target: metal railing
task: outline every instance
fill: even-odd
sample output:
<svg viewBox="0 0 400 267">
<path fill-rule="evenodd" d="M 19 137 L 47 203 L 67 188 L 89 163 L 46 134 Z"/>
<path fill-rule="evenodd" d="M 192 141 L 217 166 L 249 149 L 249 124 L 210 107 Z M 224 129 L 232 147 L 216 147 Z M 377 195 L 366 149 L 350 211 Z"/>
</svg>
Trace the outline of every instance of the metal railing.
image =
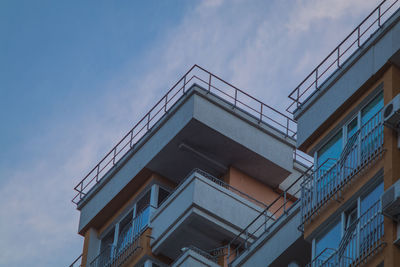
<svg viewBox="0 0 400 267">
<path fill-rule="evenodd" d="M 81 267 L 82 265 L 82 254 L 76 258 L 69 266 L 70 267 Z"/>
<path fill-rule="evenodd" d="M 110 244 L 100 252 L 100 254 L 90 263 L 90 267 L 116 267 L 120 266 L 140 248 L 142 248 L 141 244 L 142 240 L 141 235 L 148 227 L 149 223 L 150 211 L 151 206 L 149 205 L 145 208 L 121 230 L 118 236 L 118 240 L 117 244 Z"/>
<path fill-rule="evenodd" d="M 182 255 L 188 250 L 191 250 L 204 257 L 216 263 L 217 263 L 221 256 L 222 257 L 226 255 L 225 250 L 226 250 L 226 246 L 221 247 L 210 250 L 204 250 L 199 248 L 192 245 L 180 249 L 182 250 L 181 256 Z M 180 256 L 170 265 L 173 266 L 175 262 L 179 259 Z"/>
<path fill-rule="evenodd" d="M 321 208 L 331 199 L 335 197 L 339 198 L 343 190 L 359 172 L 375 160 L 377 156 L 381 155 L 383 151 L 383 134 L 382 111 L 379 111 L 355 133 L 357 141 L 352 142 L 352 145 L 342 153 L 342 157 L 338 160 L 334 159 L 328 159 L 315 170 L 313 175 L 302 183 L 302 191 L 301 195 L 302 209 L 302 223 L 307 222 Z"/>
<path fill-rule="evenodd" d="M 342 66 L 354 53 L 360 49 L 362 45 L 368 41 L 370 37 L 383 25 L 400 6 L 400 2 L 397 0 L 384 0 L 333 50 L 288 96 L 293 101 L 286 110 L 292 114 L 317 91 L 319 90 L 326 80 Z"/>
<path fill-rule="evenodd" d="M 196 168 L 195 168 L 183 179 L 180 182 L 170 194 L 169 196 L 171 196 L 173 192 L 179 190 L 181 185 L 187 180 L 195 173 L 199 174 L 205 178 L 226 189 L 235 193 L 239 196 L 240 196 L 257 205 L 265 208 L 268 206 L 264 203 L 247 194 L 232 186 L 226 183 L 220 179 L 200 169 Z M 170 198 L 166 197 L 159 205 L 159 207 Z"/>
<path fill-rule="evenodd" d="M 206 92 L 214 95 L 222 99 L 231 104 L 233 108 L 240 109 L 252 116 L 260 123 L 263 122 L 275 129 L 281 132 L 286 136 L 294 138 L 296 137 L 297 126 L 296 122 L 286 115 L 250 95 L 201 67 L 195 64 L 155 105 L 99 162 L 73 189 L 78 192 L 72 200 L 73 203 L 78 204 L 81 199 L 85 197 L 89 190 L 103 178 L 105 174 L 111 170 L 119 160 L 123 158 L 152 128 L 191 87 L 192 85 L 197 84 L 204 86 Z"/>
<path fill-rule="evenodd" d="M 295 206 L 299 200 L 295 198 L 300 194 L 301 189 L 300 185 L 302 181 L 312 174 L 313 165 L 311 166 L 299 177 L 285 190 L 273 201 L 268 205 L 266 209 L 262 212 L 244 229 L 227 244 L 228 253 L 227 257 L 229 264 L 231 263 L 244 252 L 248 250 L 251 245 L 265 232 L 269 232 L 272 227 L 288 214 L 293 206 Z M 264 220 L 260 225 L 260 220 L 264 219 Z M 298 189 L 294 188 L 298 185 Z"/>
<path fill-rule="evenodd" d="M 369 257 L 375 254 L 385 244 L 383 240 L 384 234 L 384 218 L 381 209 L 381 205 L 380 201 L 377 201 L 354 222 L 347 229 L 341 241 L 337 250 L 336 249 L 328 248 L 323 251 L 306 266 L 309 267 L 334 267 L 338 266 L 342 267 L 353 266 L 359 266 L 365 263 Z"/>
<path fill-rule="evenodd" d="M 336 267 L 335 257 L 336 257 L 337 250 L 330 248 L 325 248 L 321 253 L 314 258 L 311 262 L 306 265 L 306 267 Z"/>
</svg>

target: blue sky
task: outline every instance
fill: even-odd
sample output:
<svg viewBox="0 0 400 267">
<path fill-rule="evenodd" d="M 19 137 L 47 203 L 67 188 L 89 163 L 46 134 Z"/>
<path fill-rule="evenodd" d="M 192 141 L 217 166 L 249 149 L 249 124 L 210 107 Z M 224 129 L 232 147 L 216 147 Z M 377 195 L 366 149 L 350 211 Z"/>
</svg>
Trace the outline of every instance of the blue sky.
<svg viewBox="0 0 400 267">
<path fill-rule="evenodd" d="M 0 266 L 67 266 L 81 252 L 83 239 L 77 233 L 79 214 L 70 201 L 74 194 L 73 187 L 171 85 L 194 64 L 198 64 L 278 109 L 283 111 L 288 103 L 286 95 L 381 1 L 373 0 L 304 0 L 246 1 L 242 0 L 144 1 L 36 1 L 2 0 L 0 4 L 0 118 L 1 125 L 0 156 Z"/>
</svg>

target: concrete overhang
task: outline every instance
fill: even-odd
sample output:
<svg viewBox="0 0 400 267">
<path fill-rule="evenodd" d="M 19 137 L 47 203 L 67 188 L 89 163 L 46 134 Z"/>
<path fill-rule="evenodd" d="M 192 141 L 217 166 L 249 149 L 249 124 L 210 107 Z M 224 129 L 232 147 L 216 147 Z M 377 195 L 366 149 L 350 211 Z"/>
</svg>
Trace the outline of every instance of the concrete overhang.
<svg viewBox="0 0 400 267">
<path fill-rule="evenodd" d="M 88 227 L 99 228 L 123 203 L 127 201 L 136 188 L 153 172 L 157 173 L 177 183 L 185 177 L 193 168 L 200 168 L 215 176 L 223 175 L 229 166 L 233 166 L 268 185 L 276 187 L 288 176 L 293 168 L 293 151 L 296 141 L 283 133 L 240 109 L 234 108 L 232 104 L 198 86 L 194 85 L 174 105 L 133 148 L 102 178 L 98 184 L 91 189 L 78 205 L 80 212 L 79 233 L 83 234 Z"/>
<path fill-rule="evenodd" d="M 195 172 L 189 176 L 161 206 L 156 210 L 151 219 L 152 236 L 151 245 L 153 254 L 161 254 L 175 260 L 180 254 L 182 248 L 187 247 L 191 245 L 204 250 L 208 250 L 220 247 L 222 243 L 232 239 L 236 236 L 254 220 L 263 210 L 263 208 L 227 189 L 205 177 L 199 173 Z M 249 229 L 250 233 L 256 232 L 250 238 L 250 242 L 259 235 L 262 230 L 257 231 L 267 218 L 262 215 Z M 272 216 L 269 212 L 267 216 Z"/>
<path fill-rule="evenodd" d="M 353 54 L 320 86 L 319 90 L 314 92 L 295 112 L 294 117 L 298 122 L 297 135 L 297 147 L 303 150 L 307 148 L 319 135 L 320 129 L 324 127 L 324 123 L 331 119 L 344 104 L 351 98 L 357 95 L 357 91 L 366 85 L 383 69 L 391 62 L 398 65 L 399 61 L 399 57 L 398 52 L 400 48 L 400 10 L 397 10 L 385 23 L 382 27 L 378 30 Z"/>
</svg>

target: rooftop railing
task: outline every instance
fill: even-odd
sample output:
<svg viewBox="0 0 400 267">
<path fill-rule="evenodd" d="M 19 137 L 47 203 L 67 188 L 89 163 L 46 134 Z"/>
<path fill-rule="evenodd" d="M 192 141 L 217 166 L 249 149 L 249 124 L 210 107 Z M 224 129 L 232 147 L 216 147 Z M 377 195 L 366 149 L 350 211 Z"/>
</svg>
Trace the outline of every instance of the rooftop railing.
<svg viewBox="0 0 400 267">
<path fill-rule="evenodd" d="M 303 224 L 310 220 L 317 212 L 320 209 L 333 198 L 339 197 L 343 190 L 359 172 L 373 162 L 383 151 L 383 133 L 382 110 L 377 113 L 359 129 L 349 141 L 344 150 L 340 159 L 328 159 L 318 167 L 310 177 L 303 182 L 301 186 L 302 190 L 301 200 L 302 204 L 302 222 Z"/>
<path fill-rule="evenodd" d="M 324 82 L 344 64 L 351 56 L 353 54 L 361 48 L 363 44 L 367 42 L 372 34 L 374 34 L 396 11 L 400 6 L 400 1 L 396 0 L 384 0 L 331 52 L 289 95 L 289 98 L 293 101 L 286 110 L 292 114 L 305 102 L 314 94 L 319 91 Z"/>
<path fill-rule="evenodd" d="M 177 81 L 174 85 L 150 110 L 96 165 L 74 188 L 77 193 L 72 200 L 73 203 L 77 204 L 86 196 L 90 189 L 100 181 L 117 163 L 121 159 L 138 144 L 138 143 L 152 128 L 171 108 L 178 100 L 188 92 L 192 85 L 197 84 L 203 86 L 207 92 L 221 98 L 231 104 L 233 108 L 241 109 L 255 118 L 259 123 L 263 122 L 276 129 L 286 136 L 294 138 L 296 137 L 297 126 L 296 122 L 286 115 L 264 103 L 208 71 L 197 65 L 195 65 Z"/>
</svg>

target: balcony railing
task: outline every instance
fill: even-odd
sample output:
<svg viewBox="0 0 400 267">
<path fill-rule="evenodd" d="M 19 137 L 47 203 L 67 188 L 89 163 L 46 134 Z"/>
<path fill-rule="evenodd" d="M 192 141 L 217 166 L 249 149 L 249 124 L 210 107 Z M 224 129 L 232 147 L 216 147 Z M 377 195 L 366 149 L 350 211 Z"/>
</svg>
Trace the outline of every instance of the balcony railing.
<svg viewBox="0 0 400 267">
<path fill-rule="evenodd" d="M 385 22 L 396 12 L 400 5 L 400 1 L 396 0 L 384 0 L 333 50 L 288 96 L 293 101 L 286 110 L 292 114 L 315 93 L 319 90 L 326 80 L 333 74 L 356 52 L 362 47 L 376 31 L 380 29 Z"/>
<path fill-rule="evenodd" d="M 82 254 L 76 258 L 69 266 L 70 267 L 81 267 L 82 265 Z"/>
<path fill-rule="evenodd" d="M 327 203 L 330 199 L 340 197 L 343 190 L 359 172 L 373 162 L 383 151 L 383 134 L 382 111 L 379 111 L 350 139 L 343 152 L 340 159 L 328 159 L 315 170 L 313 175 L 304 181 L 301 186 L 302 190 L 301 203 L 302 201 L 302 220 L 303 224 L 312 218 L 315 213 Z"/>
<path fill-rule="evenodd" d="M 311 166 L 272 202 L 267 206 L 265 210 L 258 215 L 252 222 L 235 237 L 231 240 L 227 246 L 228 253 L 227 258 L 231 264 L 235 259 L 248 250 L 253 243 L 266 232 L 268 232 L 278 223 L 286 216 L 299 200 L 297 198 L 301 190 L 300 184 L 305 178 L 311 175 L 313 166 Z M 259 222 L 262 218 L 266 219 L 260 224 Z M 258 236 L 255 240 L 254 236 Z"/>
<path fill-rule="evenodd" d="M 147 228 L 149 224 L 150 210 L 153 207 L 148 206 L 141 212 L 122 229 L 121 230 L 119 235 L 117 244 L 110 244 L 100 252 L 100 254 L 90 263 L 90 267 L 115 267 L 120 266 L 139 249 L 141 248 L 141 235 Z"/>
<path fill-rule="evenodd" d="M 384 219 L 381 210 L 381 204 L 378 200 L 347 229 L 341 241 L 338 249 L 327 248 L 323 251 L 311 262 L 306 267 L 332 267 L 359 266 L 365 263 L 369 257 L 375 254 L 385 244 L 383 240 L 384 234 Z"/>
<path fill-rule="evenodd" d="M 117 163 L 121 159 L 144 137 L 147 132 L 151 131 L 152 127 L 163 117 L 180 98 L 185 95 L 192 85 L 198 84 L 204 87 L 206 91 L 230 103 L 232 107 L 240 109 L 252 116 L 260 122 L 263 122 L 287 136 L 295 138 L 297 129 L 297 123 L 286 115 L 255 98 L 217 76 L 197 65 L 194 65 L 157 103 L 106 155 L 73 189 L 78 192 L 72 200 L 73 203 L 78 204 L 81 199 L 85 197 L 89 190 L 103 178 L 105 174 L 111 170 Z"/>
</svg>

